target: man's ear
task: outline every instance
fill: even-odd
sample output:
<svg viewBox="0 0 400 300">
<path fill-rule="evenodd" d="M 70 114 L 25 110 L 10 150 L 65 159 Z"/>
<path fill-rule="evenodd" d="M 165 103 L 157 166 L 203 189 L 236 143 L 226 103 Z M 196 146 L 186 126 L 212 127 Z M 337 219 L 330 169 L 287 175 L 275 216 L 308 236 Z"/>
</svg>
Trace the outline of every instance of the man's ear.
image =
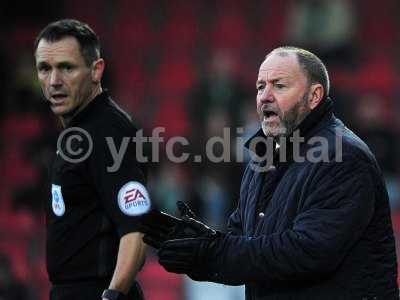
<svg viewBox="0 0 400 300">
<path fill-rule="evenodd" d="M 96 84 L 100 83 L 104 71 L 105 65 L 105 63 L 103 59 L 101 58 L 92 63 L 92 68 L 91 72 L 92 82 Z"/>
<path fill-rule="evenodd" d="M 316 107 L 318 106 L 318 105 L 322 100 L 324 96 L 324 90 L 323 86 L 319 83 L 314 83 L 316 84 L 312 84 L 310 88 L 308 104 L 310 109 L 312 110 Z"/>
</svg>

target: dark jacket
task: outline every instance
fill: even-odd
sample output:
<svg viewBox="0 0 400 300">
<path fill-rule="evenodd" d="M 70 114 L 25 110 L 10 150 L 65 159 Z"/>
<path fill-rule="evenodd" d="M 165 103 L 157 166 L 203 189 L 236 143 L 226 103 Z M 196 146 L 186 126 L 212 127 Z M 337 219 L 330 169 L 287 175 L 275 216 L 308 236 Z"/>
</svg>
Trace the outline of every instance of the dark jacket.
<svg viewBox="0 0 400 300">
<path fill-rule="evenodd" d="M 229 219 L 229 231 L 217 244 L 213 261 L 213 281 L 232 285 L 246 284 L 246 299 L 341 299 L 398 299 L 396 254 L 387 193 L 381 172 L 373 155 L 363 141 L 333 116 L 331 100 L 326 100 L 313 111 L 302 123 L 299 129 L 306 141 L 299 146 L 299 153 L 307 158 L 303 161 L 294 158 L 294 144 L 287 147 L 287 162 L 277 161 L 275 152 L 274 166 L 266 172 L 256 172 L 254 166 L 260 166 L 264 163 L 250 162 L 243 176 L 238 206 Z M 272 150 L 259 145 L 252 150 L 260 156 Z M 326 161 L 315 161 L 315 157 L 321 157 Z M 263 136 L 260 130 L 256 136 Z"/>
</svg>

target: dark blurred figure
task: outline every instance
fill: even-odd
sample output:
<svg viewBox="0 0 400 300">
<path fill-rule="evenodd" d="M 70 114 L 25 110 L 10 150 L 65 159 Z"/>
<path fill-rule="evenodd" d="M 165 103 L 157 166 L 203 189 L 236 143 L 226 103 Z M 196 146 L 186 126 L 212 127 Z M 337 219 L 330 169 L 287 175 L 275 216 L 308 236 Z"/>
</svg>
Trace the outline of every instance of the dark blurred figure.
<svg viewBox="0 0 400 300">
<path fill-rule="evenodd" d="M 237 73 L 238 63 L 235 52 L 229 49 L 214 49 L 210 59 L 206 62 L 205 70 L 201 70 L 199 74 L 205 74 L 193 88 L 189 94 L 187 106 L 187 110 L 191 121 L 191 141 L 192 153 L 201 154 L 205 157 L 207 143 L 212 138 L 223 137 L 225 128 L 229 128 L 231 136 L 222 143 L 215 143 L 212 150 L 213 154 L 217 157 L 222 157 L 224 152 L 230 151 L 235 142 L 236 134 L 236 126 L 241 123 L 243 102 L 250 98 L 251 93 L 239 78 Z M 192 167 L 196 170 L 193 180 L 198 183 L 193 191 L 201 202 L 198 206 L 200 215 L 211 224 L 220 228 L 233 205 L 230 200 L 235 199 L 236 188 L 240 181 L 241 168 L 239 163 L 234 163 L 234 156 L 223 163 L 210 160 L 209 155 L 207 159 L 203 159 L 201 163 L 195 163 Z M 209 170 L 213 170 L 212 175 L 208 174 Z"/>
<path fill-rule="evenodd" d="M 356 106 L 354 118 L 355 126 L 355 130 L 358 135 L 365 140 L 368 145 L 375 154 L 376 158 L 382 169 L 389 194 L 389 198 L 392 208 L 399 208 L 400 206 L 399 174 L 399 163 L 398 154 L 400 150 L 399 144 L 395 127 L 390 122 L 390 106 L 385 104 L 384 98 L 378 94 L 370 93 L 365 93 L 355 102 Z"/>
<path fill-rule="evenodd" d="M 193 89 L 190 95 L 187 108 L 192 121 L 199 133 L 201 133 L 207 124 L 207 120 L 211 111 L 218 110 L 227 112 L 227 124 L 237 124 L 240 113 L 240 107 L 249 94 L 235 76 L 236 60 L 232 51 L 219 49 L 214 52 L 208 66 L 208 70 L 203 73 L 206 74 Z"/>
<path fill-rule="evenodd" d="M 315 50 L 328 65 L 337 64 L 345 66 L 354 61 L 355 47 L 353 42 L 356 30 L 356 15 L 351 2 L 347 0 L 302 0 L 300 1 L 293 1 L 290 7 L 288 15 L 288 38 L 291 43 Z"/>
<path fill-rule="evenodd" d="M 15 277 L 11 269 L 11 265 L 9 260 L 7 257 L 0 254 L 0 300 L 33 300 L 38 298 L 31 294 L 27 287 L 16 278 Z"/>
</svg>

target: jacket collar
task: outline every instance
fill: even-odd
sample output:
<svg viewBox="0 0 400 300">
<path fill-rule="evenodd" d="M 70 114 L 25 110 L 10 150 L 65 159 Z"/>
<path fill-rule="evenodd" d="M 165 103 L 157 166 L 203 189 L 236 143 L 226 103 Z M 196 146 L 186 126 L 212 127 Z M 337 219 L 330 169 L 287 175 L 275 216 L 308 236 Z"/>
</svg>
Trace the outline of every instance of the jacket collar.
<svg viewBox="0 0 400 300">
<path fill-rule="evenodd" d="M 297 127 L 294 131 L 299 136 L 304 138 L 304 141 L 306 141 L 322 128 L 333 116 L 333 102 L 328 96 L 313 110 L 309 113 L 306 117 Z M 253 152 L 259 157 L 264 157 L 267 151 L 273 151 L 275 157 L 277 146 L 276 142 L 271 138 L 267 138 L 264 134 L 261 127 L 244 145 L 248 150 Z M 285 151 L 289 154 L 293 151 L 288 151 L 291 149 L 289 145 Z M 294 133 L 288 138 L 285 140 L 290 142 L 290 137 L 293 137 Z M 256 142 L 264 139 L 265 142 Z M 269 150 L 268 146 L 273 148 Z"/>
</svg>

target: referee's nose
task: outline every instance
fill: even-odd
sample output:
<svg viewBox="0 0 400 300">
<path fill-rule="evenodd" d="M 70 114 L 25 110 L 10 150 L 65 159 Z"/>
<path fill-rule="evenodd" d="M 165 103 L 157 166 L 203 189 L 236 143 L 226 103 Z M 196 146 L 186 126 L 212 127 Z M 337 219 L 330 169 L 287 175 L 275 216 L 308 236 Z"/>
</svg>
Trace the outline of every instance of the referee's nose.
<svg viewBox="0 0 400 300">
<path fill-rule="evenodd" d="M 58 88 L 62 86 L 62 77 L 59 71 L 55 69 L 51 71 L 50 78 L 50 83 L 49 81 L 50 86 L 54 88 Z"/>
</svg>

